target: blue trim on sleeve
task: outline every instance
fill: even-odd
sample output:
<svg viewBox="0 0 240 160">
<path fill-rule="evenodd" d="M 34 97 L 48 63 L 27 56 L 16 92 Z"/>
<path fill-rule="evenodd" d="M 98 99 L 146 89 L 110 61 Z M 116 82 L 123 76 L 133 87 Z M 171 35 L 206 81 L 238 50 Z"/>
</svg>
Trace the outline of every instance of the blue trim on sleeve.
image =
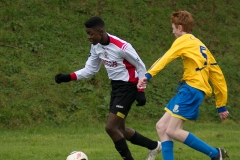
<svg viewBox="0 0 240 160">
<path fill-rule="evenodd" d="M 217 108 L 219 114 L 220 113 L 228 110 L 226 108 L 224 105 L 223 107 Z"/>
<path fill-rule="evenodd" d="M 151 74 L 147 73 L 145 75 L 148 80 L 149 82 L 152 77 Z"/>
</svg>

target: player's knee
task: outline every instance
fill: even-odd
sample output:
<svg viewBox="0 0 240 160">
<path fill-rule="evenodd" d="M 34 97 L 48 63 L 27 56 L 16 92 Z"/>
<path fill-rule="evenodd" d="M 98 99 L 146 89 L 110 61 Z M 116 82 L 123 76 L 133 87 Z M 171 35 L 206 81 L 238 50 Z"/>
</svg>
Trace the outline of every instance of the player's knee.
<svg viewBox="0 0 240 160">
<path fill-rule="evenodd" d="M 167 125 L 163 123 L 160 121 L 156 123 L 156 128 L 157 132 L 161 134 L 161 133 L 165 133 L 166 131 Z"/>
<path fill-rule="evenodd" d="M 119 128 L 119 130 L 124 136 L 125 138 L 126 131 L 125 133 L 125 129 L 123 129 Z"/>
<path fill-rule="evenodd" d="M 173 138 L 174 137 L 174 133 L 171 129 L 167 128 L 169 129 L 166 129 L 166 133 L 169 137 Z"/>
<path fill-rule="evenodd" d="M 166 134 L 170 137 L 174 139 L 178 139 L 179 134 L 179 130 L 178 130 L 167 128 L 166 130 Z"/>
<path fill-rule="evenodd" d="M 114 132 L 114 128 L 112 126 L 106 125 L 105 127 L 105 131 L 110 135 Z"/>
</svg>

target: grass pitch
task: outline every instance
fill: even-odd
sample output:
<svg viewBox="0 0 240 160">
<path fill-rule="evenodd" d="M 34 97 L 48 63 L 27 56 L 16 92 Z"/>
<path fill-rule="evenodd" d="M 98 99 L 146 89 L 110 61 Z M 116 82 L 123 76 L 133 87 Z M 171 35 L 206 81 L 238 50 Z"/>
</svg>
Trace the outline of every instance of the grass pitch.
<svg viewBox="0 0 240 160">
<path fill-rule="evenodd" d="M 104 127 L 105 124 L 96 124 L 85 126 L 79 124 L 79 126 L 71 126 L 60 128 L 54 128 L 45 126 L 34 128 L 29 128 L 18 130 L 0 130 L 0 137 L 1 144 L 0 149 L 0 159 L 12 159 L 30 160 L 34 159 L 41 160 L 65 160 L 68 154 L 73 151 L 78 150 L 85 152 L 90 160 L 121 160 L 121 158 L 115 149 L 111 140 L 105 132 Z M 187 122 L 186 127 L 185 128 L 214 147 L 224 147 L 228 152 L 231 160 L 239 160 L 240 158 L 239 150 L 240 142 L 240 130 L 238 124 L 226 123 L 219 124 L 215 123 L 197 123 Z M 175 142 L 174 145 L 175 160 L 205 160 L 210 158 L 198 152 L 179 142 Z M 154 127 L 155 123 L 143 122 L 128 124 L 142 134 L 153 139 L 158 139 L 158 137 Z M 137 160 L 144 160 L 147 155 L 147 149 L 128 143 L 130 149 L 134 158 Z M 156 160 L 161 160 L 162 158 L 161 154 L 159 154 Z"/>
</svg>

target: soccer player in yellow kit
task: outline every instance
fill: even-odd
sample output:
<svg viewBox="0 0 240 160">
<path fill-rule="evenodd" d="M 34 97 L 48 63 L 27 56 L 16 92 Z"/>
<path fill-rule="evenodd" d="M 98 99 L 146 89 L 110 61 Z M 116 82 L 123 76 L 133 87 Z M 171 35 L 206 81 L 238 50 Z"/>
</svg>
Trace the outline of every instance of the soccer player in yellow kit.
<svg viewBox="0 0 240 160">
<path fill-rule="evenodd" d="M 162 57 L 158 59 L 146 73 L 144 78 L 140 79 L 138 84 L 138 88 L 144 88 L 149 80 L 164 68 L 168 63 L 177 58 L 181 57 L 183 61 L 184 71 L 182 79 L 179 85 L 178 93 L 169 101 L 165 108 L 165 113 L 157 123 L 156 125 L 156 129 L 162 144 L 162 155 L 164 160 L 174 160 L 173 147 L 173 143 L 172 139 L 182 142 L 192 148 L 203 153 L 211 158 L 211 160 L 222 160 L 228 156 L 226 150 L 222 148 L 215 148 L 202 141 L 191 133 L 183 129 L 184 122 L 187 120 L 196 120 L 199 114 L 199 107 L 205 97 L 209 97 L 212 93 L 212 89 L 209 83 L 209 79 L 213 86 L 216 102 L 216 108 L 221 119 L 226 119 L 229 113 L 226 108 L 227 98 L 227 85 L 223 74 L 221 70 L 213 56 L 206 46 L 197 38 L 191 34 L 194 25 L 194 21 L 190 13 L 186 11 L 180 11 L 172 13 L 171 17 L 172 31 L 176 38 L 171 47 Z"/>
</svg>

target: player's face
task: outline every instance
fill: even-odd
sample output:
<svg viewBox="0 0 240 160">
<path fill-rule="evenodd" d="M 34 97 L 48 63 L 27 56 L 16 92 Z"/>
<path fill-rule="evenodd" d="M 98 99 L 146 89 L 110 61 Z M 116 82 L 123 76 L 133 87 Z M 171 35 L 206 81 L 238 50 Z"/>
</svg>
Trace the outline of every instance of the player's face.
<svg viewBox="0 0 240 160">
<path fill-rule="evenodd" d="M 103 30 L 99 29 L 90 28 L 86 28 L 86 32 L 88 36 L 88 39 L 91 44 L 95 45 L 101 41 L 102 39 L 102 34 Z"/>
<path fill-rule="evenodd" d="M 177 25 L 176 27 L 176 25 L 172 23 L 172 32 L 175 36 L 177 38 L 181 36 L 182 34 L 182 26 L 181 25 Z"/>
</svg>

